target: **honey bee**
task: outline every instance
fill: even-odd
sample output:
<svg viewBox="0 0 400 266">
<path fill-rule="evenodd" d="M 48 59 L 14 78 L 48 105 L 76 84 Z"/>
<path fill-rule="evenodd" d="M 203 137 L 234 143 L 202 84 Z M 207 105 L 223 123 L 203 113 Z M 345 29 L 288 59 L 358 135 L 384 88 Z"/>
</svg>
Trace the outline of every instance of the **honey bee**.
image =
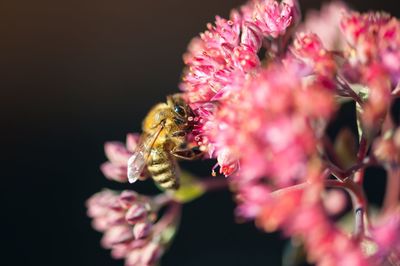
<svg viewBox="0 0 400 266">
<path fill-rule="evenodd" d="M 195 146 L 190 148 L 187 142 L 187 135 L 193 128 L 193 122 L 194 114 L 191 108 L 185 102 L 180 94 L 174 94 L 167 97 L 166 103 L 160 103 L 154 106 L 149 112 L 143 121 L 142 128 L 142 134 L 135 152 L 128 161 L 128 178 L 130 183 L 135 182 L 146 167 L 153 179 L 161 188 L 174 190 L 179 188 L 179 169 L 177 165 L 177 158 L 191 160 L 198 157 L 202 152 Z"/>
</svg>

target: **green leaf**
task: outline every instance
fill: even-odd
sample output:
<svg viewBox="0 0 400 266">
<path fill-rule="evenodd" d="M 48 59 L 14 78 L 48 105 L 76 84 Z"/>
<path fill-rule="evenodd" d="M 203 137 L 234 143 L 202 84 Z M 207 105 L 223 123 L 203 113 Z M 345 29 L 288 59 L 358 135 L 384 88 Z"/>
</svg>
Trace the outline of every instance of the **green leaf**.
<svg viewBox="0 0 400 266">
<path fill-rule="evenodd" d="M 171 243 L 173 239 L 176 234 L 177 230 L 177 225 L 175 224 L 168 227 L 164 230 L 162 232 L 160 240 L 160 243 L 164 245 L 167 245 Z"/>
<path fill-rule="evenodd" d="M 338 162 L 343 169 L 347 169 L 349 168 L 356 163 L 357 159 L 357 149 L 356 138 L 350 129 L 346 128 L 342 128 L 344 129 L 341 129 L 335 140 L 334 147 L 334 149 L 337 155 L 339 162 Z"/>
<path fill-rule="evenodd" d="M 301 239 L 292 238 L 292 239 L 288 241 L 284 248 L 282 261 L 282 265 L 285 266 L 294 266 L 303 265 L 307 261 L 306 254 L 304 247 L 304 246 L 300 240 Z"/>
<path fill-rule="evenodd" d="M 181 203 L 186 203 L 196 199 L 201 196 L 205 193 L 205 190 L 201 183 L 202 182 L 199 182 L 197 178 L 189 173 L 184 171 L 182 171 L 180 178 L 180 180 L 181 184 L 179 189 L 172 194 L 173 198 L 177 201 Z"/>
</svg>

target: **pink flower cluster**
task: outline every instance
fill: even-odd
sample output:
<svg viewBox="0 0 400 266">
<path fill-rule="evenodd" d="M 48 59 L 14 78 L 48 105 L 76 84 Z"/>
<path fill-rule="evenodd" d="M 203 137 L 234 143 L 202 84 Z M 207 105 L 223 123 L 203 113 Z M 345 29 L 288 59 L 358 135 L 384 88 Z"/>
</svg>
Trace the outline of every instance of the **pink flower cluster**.
<svg viewBox="0 0 400 266">
<path fill-rule="evenodd" d="M 275 40 L 285 38 L 286 31 L 293 23 L 299 19 L 299 13 L 297 5 L 291 1 L 279 3 L 272 0 L 264 1 L 253 1 L 242 7 L 240 11 L 233 10 L 229 20 L 217 17 L 215 25 L 207 24 L 208 30 L 193 40 L 189 46 L 188 51 L 184 56 L 184 61 L 187 66 L 183 77 L 183 81 L 180 87 L 184 91 L 188 102 L 201 117 L 198 128 L 206 130 L 208 121 L 212 119 L 206 114 L 210 114 L 208 103 L 218 101 L 224 98 L 229 98 L 229 94 L 255 73 L 260 66 L 260 59 L 257 55 L 266 37 Z M 209 139 L 200 132 L 195 137 L 200 146 L 208 146 L 208 150 L 212 151 L 212 146 L 209 146 Z"/>
<path fill-rule="evenodd" d="M 334 109 L 334 105 L 331 92 L 317 83 L 304 85 L 294 72 L 280 65 L 272 65 L 260 72 L 257 77 L 245 82 L 236 96 L 219 107 L 207 129 L 208 137 L 214 142 L 218 152 L 223 151 L 224 156 L 218 157 L 222 172 L 228 176 L 234 168 L 230 165 L 240 162 L 241 171 L 239 181 L 243 183 L 248 182 L 260 182 L 267 176 L 274 179 L 275 184 L 279 187 L 296 183 L 304 179 L 304 173 L 308 158 L 315 152 L 317 139 L 312 126 L 319 121 L 328 118 Z"/>
<path fill-rule="evenodd" d="M 376 121 L 384 119 L 386 108 L 390 105 L 392 89 L 393 86 L 397 86 L 400 80 L 400 26 L 398 20 L 385 13 L 379 12 L 362 14 L 355 12 L 348 12 L 341 21 L 341 27 L 344 38 L 347 42 L 347 47 L 345 47 L 344 54 L 347 60 L 345 66 L 346 71 L 342 74 L 351 81 L 360 83 L 371 88 L 363 117 L 365 124 L 370 127 Z"/>
<path fill-rule="evenodd" d="M 105 143 L 104 148 L 106 156 L 109 160 L 101 165 L 101 170 L 107 179 L 114 181 L 125 183 L 128 182 L 127 169 L 127 162 L 134 152 L 138 144 L 139 139 L 139 135 L 135 134 L 129 133 L 126 139 L 126 144 L 116 141 L 112 141 Z M 144 171 L 141 176 L 141 179 L 146 179 L 147 175 L 147 171 Z"/>
<path fill-rule="evenodd" d="M 177 226 L 176 206 L 169 209 L 160 220 L 155 223 L 158 210 L 167 202 L 163 202 L 161 197 L 152 198 L 140 195 L 132 191 L 124 191 L 120 194 L 109 190 L 105 190 L 92 196 L 87 202 L 88 216 L 93 218 L 93 227 L 97 230 L 104 233 L 101 243 L 103 247 L 112 250 L 111 254 L 114 258 L 119 259 L 125 258 L 125 266 L 147 266 L 156 265 L 161 256 L 164 252 L 165 244 L 161 236 L 163 232 L 171 226 Z"/>
<path fill-rule="evenodd" d="M 388 187 L 386 212 L 377 219 L 388 221 L 393 229 L 398 227 L 398 203 L 400 196 L 400 176 L 398 156 L 400 152 L 394 127 L 388 129 L 389 111 L 394 99 L 398 95 L 400 22 L 386 13 L 372 13 L 361 14 L 351 11 L 340 3 L 334 3 L 324 8 L 321 16 L 314 13 L 300 28 L 303 32 L 295 31 L 299 16 L 297 3 L 270 1 L 252 1 L 237 11 L 233 10 L 229 21 L 218 17 L 214 26 L 209 25 L 208 30 L 193 41 L 184 57 L 186 68 L 181 86 L 188 102 L 196 112 L 198 124 L 192 138 L 217 161 L 221 174 L 228 176 L 238 201 L 237 214 L 245 218 L 255 218 L 258 225 L 268 231 L 282 229 L 290 236 L 299 238 L 304 241 L 310 260 L 321 265 L 380 265 L 388 262 L 396 265 L 400 263 L 398 247 L 389 248 L 388 243 L 394 243 L 379 223 L 372 223 L 367 213 L 367 202 L 362 185 L 365 168 L 372 164 L 384 165 L 390 180 L 396 188 Z M 353 99 L 359 106 L 359 120 L 360 140 L 356 163 L 349 169 L 341 169 L 335 160 L 342 155 L 333 149 L 325 130 L 339 105 L 336 98 Z M 326 204 L 329 200 L 326 188 L 343 188 L 351 195 L 354 212 L 354 232 L 351 238 L 331 220 Z M 374 154 L 370 153 L 369 148 L 375 137 Z M 259 53 L 262 47 L 266 50 L 265 58 Z M 343 204 L 336 212 L 344 211 Z M 293 43 L 287 42 L 293 34 Z M 367 252 L 363 246 L 370 247 Z"/>
<path fill-rule="evenodd" d="M 272 196 L 268 204 L 265 206 L 259 219 L 260 226 L 267 231 L 275 230 L 277 228 L 283 228 L 285 233 L 293 237 L 297 237 L 303 239 L 311 261 L 320 265 L 350 265 L 359 266 L 368 265 L 366 260 L 363 256 L 361 251 L 358 247 L 356 241 L 350 240 L 342 231 L 337 229 L 324 213 L 323 207 L 318 200 L 318 195 L 312 190 L 287 190 Z"/>
</svg>

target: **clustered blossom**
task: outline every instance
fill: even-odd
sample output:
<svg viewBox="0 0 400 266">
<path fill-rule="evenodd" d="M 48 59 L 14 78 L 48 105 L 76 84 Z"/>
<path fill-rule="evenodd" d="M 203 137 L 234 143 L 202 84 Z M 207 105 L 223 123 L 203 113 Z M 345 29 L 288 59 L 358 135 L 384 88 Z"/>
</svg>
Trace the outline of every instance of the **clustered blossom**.
<svg viewBox="0 0 400 266">
<path fill-rule="evenodd" d="M 298 32 L 311 32 L 317 35 L 320 39 L 325 47 L 331 51 L 339 51 L 343 49 L 345 45 L 345 41 L 341 35 L 340 24 L 341 18 L 344 13 L 348 11 L 347 6 L 341 2 L 337 2 L 333 1 L 323 5 L 321 10 L 312 10 L 308 12 L 303 24 L 299 26 Z"/>
<path fill-rule="evenodd" d="M 242 7 L 239 11 L 233 10 L 228 21 L 217 16 L 215 25 L 207 24 L 208 30 L 193 40 L 189 46 L 188 51 L 184 56 L 184 61 L 187 66 L 181 86 L 189 103 L 201 118 L 199 122 L 199 131 L 195 133 L 195 140 L 202 146 L 207 146 L 210 153 L 215 148 L 201 132 L 207 130 L 208 123 L 213 117 L 208 111 L 205 116 L 204 109 L 209 110 L 209 102 L 216 103 L 222 99 L 229 98 L 231 93 L 253 75 L 260 66 L 260 59 L 257 54 L 267 38 L 275 41 L 269 42 L 271 47 L 276 46 L 277 38 L 284 38 L 286 31 L 299 17 L 296 3 L 289 1 L 280 3 L 270 0 L 263 1 L 253 1 Z M 228 168 L 230 173 L 238 167 L 231 164 Z M 217 151 L 216 156 L 221 158 Z"/>
<path fill-rule="evenodd" d="M 176 214 L 172 213 L 173 218 L 171 221 L 171 212 L 176 212 L 176 209 L 170 209 L 156 224 L 157 212 L 162 206 L 163 202 L 160 202 L 160 198 L 152 198 L 140 195 L 133 191 L 124 191 L 120 194 L 109 190 L 105 190 L 92 196 L 87 202 L 88 212 L 88 216 L 93 218 L 93 227 L 97 230 L 104 233 L 101 243 L 104 248 L 111 249 L 112 256 L 117 259 L 125 259 L 125 266 L 149 266 L 156 265 L 164 251 L 166 243 L 163 243 L 162 232 L 166 230 L 171 226 L 177 226 Z"/>
<path fill-rule="evenodd" d="M 282 229 L 290 236 L 303 238 L 310 260 L 322 265 L 362 265 L 377 264 L 379 255 L 384 248 L 380 246 L 379 237 L 369 235 L 371 230 L 378 232 L 380 228 L 367 223 L 366 212 L 366 201 L 357 182 L 362 182 L 363 161 L 387 164 L 398 165 L 399 148 L 392 137 L 379 137 L 374 145 L 375 157 L 368 154 L 369 139 L 377 135 L 387 116 L 394 96 L 398 92 L 399 24 L 398 20 L 385 13 L 371 13 L 362 14 L 351 11 L 342 3 L 334 3 L 325 7 L 320 16 L 315 13 L 300 27 L 301 31 L 295 32 L 296 4 L 276 1 L 252 1 L 237 11 L 233 11 L 229 22 L 218 18 L 214 26 L 193 42 L 184 58 L 187 66 L 181 87 L 188 101 L 197 113 L 199 124 L 194 133 L 195 139 L 217 162 L 221 174 L 228 176 L 238 202 L 237 214 L 245 218 L 255 218 L 258 225 L 268 231 Z M 325 129 L 338 107 L 335 100 L 337 96 L 354 99 L 359 106 L 361 141 L 354 172 L 342 170 L 330 161 L 336 156 L 326 145 Z M 350 238 L 330 220 L 325 187 L 346 187 L 350 192 L 356 212 L 355 239 Z M 220 53 L 210 53 L 208 49 L 224 51 L 227 45 L 234 48 L 249 47 L 253 55 L 246 57 L 257 64 L 234 64 L 230 57 Z M 376 245 L 373 252 L 365 252 L 362 247 L 367 240 Z M 386 167 L 389 175 L 399 179 L 399 170 Z M 234 32 L 235 38 L 222 37 L 221 32 Z M 302 189 L 289 193 L 280 192 L 298 186 Z M 265 58 L 259 57 L 261 46 L 266 50 Z M 387 256 L 379 261 L 393 261 L 393 254 Z M 292 43 L 287 43 L 289 33 L 294 37 Z M 221 21 L 230 26 L 228 31 Z M 335 211 L 343 210 L 343 205 Z"/>
<path fill-rule="evenodd" d="M 267 176 L 273 178 L 277 186 L 289 185 L 304 179 L 304 172 L 308 158 L 316 151 L 317 136 L 315 136 L 312 123 L 319 120 L 328 118 L 334 109 L 332 93 L 318 84 L 312 85 L 302 85 L 301 81 L 295 74 L 282 66 L 272 66 L 259 73 L 258 77 L 248 81 L 237 94 L 237 98 L 231 100 L 220 107 L 214 116 L 213 127 L 208 128 L 209 138 L 218 146 L 229 150 L 228 154 L 232 157 L 240 159 L 241 174 L 239 180 L 241 182 L 262 182 L 261 178 Z M 228 158 L 222 164 L 223 173 L 225 165 L 230 165 Z"/>
<path fill-rule="evenodd" d="M 311 261 L 320 265 L 350 265 L 359 266 L 368 265 L 355 241 L 348 238 L 342 231 L 337 229 L 324 213 L 324 211 L 318 199 L 318 195 L 312 190 L 305 191 L 301 190 L 290 190 L 270 196 L 272 199 L 264 207 L 258 221 L 261 227 L 267 231 L 271 231 L 277 228 L 283 228 L 285 233 L 293 237 L 299 238 L 303 240 L 309 254 L 308 255 Z"/>
<path fill-rule="evenodd" d="M 109 160 L 101 165 L 101 169 L 106 178 L 110 179 L 110 180 L 124 183 L 128 182 L 127 171 L 127 164 L 128 160 L 134 152 L 137 146 L 139 139 L 139 135 L 131 133 L 127 135 L 126 144 L 121 142 L 113 141 L 105 143 L 104 148 L 106 156 Z M 142 177 L 145 178 L 146 173 L 143 173 Z"/>
<path fill-rule="evenodd" d="M 379 248 L 374 255 L 374 258 L 376 265 L 382 265 L 388 262 L 396 266 L 399 262 L 400 246 L 400 240 L 398 236 L 400 229 L 400 212 L 397 208 L 392 214 L 382 218 L 372 230 L 371 234 L 376 243 Z"/>
<path fill-rule="evenodd" d="M 217 168 L 227 179 L 238 203 L 236 213 L 241 219 L 254 220 L 257 226 L 267 232 L 281 230 L 286 236 L 302 241 L 309 262 L 325 266 L 337 266 L 400 265 L 400 127 L 395 124 L 391 111 L 395 99 L 400 96 L 400 21 L 383 12 L 360 13 L 352 11 L 339 1 L 323 6 L 320 12 L 314 11 L 300 24 L 300 9 L 296 0 L 252 0 L 231 13 L 228 20 L 217 16 L 214 24 L 207 24 L 207 30 L 192 40 L 183 58 L 185 66 L 180 87 L 184 98 L 193 110 L 195 116 L 189 118 L 194 128 L 186 137 L 190 145 L 196 145 L 206 154 L 217 161 L 211 172 L 215 177 Z M 157 263 L 171 239 L 164 237 L 166 231 L 177 226 L 181 205 L 188 193 L 191 200 L 203 192 L 191 184 L 175 192 L 168 191 L 153 197 L 142 196 L 132 191 L 125 191 L 120 194 L 107 190 L 98 193 L 88 200 L 88 215 L 93 218 L 93 228 L 104 233 L 102 246 L 111 249 L 114 258 L 125 258 L 126 265 L 150 266 Z M 333 144 L 326 131 L 342 102 L 351 100 L 357 106 L 358 149 L 336 144 L 345 141 L 340 133 Z M 137 135 L 129 134 L 126 145 L 115 142 L 106 143 L 105 151 L 109 160 L 100 167 L 107 178 L 119 182 L 127 182 L 127 161 L 134 153 L 139 139 Z M 382 166 L 386 172 L 387 186 L 381 211 L 373 218 L 368 212 L 368 201 L 363 188 L 365 169 L 370 166 Z M 347 213 L 347 199 L 343 193 L 347 193 L 351 201 L 353 221 L 352 229 L 344 228 L 337 222 Z M 158 211 L 165 205 L 170 206 L 157 221 Z M 347 139 L 357 139 L 352 133 L 347 132 Z M 142 180 L 149 174 L 144 171 Z"/>
</svg>

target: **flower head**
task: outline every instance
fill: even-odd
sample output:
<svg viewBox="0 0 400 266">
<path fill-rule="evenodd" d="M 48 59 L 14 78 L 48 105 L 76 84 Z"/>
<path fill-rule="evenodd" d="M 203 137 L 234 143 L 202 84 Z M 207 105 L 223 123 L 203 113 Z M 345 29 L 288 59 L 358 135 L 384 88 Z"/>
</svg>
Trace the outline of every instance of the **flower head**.
<svg viewBox="0 0 400 266">
<path fill-rule="evenodd" d="M 237 94 L 237 98 L 222 103 L 216 111 L 212 123 L 208 129 L 209 138 L 214 144 L 218 158 L 234 158 L 240 160 L 240 174 L 251 179 L 266 176 L 276 178 L 275 182 L 288 184 L 297 179 L 302 174 L 306 160 L 315 150 L 317 138 L 314 134 L 309 119 L 327 119 L 333 110 L 332 95 L 325 88 L 309 86 L 304 88 L 301 79 L 282 66 L 272 66 L 259 74 L 259 76 L 247 82 Z M 314 95 L 319 98 L 318 106 L 323 106 L 323 109 L 308 107 L 315 105 L 313 101 Z M 303 97 L 303 93 L 307 93 L 307 97 Z M 320 94 L 324 97 L 316 96 Z"/>
<path fill-rule="evenodd" d="M 101 243 L 103 247 L 112 250 L 112 256 L 116 258 L 125 258 L 126 266 L 149 266 L 156 265 L 158 261 L 164 252 L 166 246 L 171 239 L 170 232 L 167 232 L 168 238 L 163 237 L 163 234 L 172 228 L 175 228 L 179 219 L 180 211 L 179 205 L 172 203 L 167 210 L 159 220 L 157 220 L 157 213 L 168 201 L 165 200 L 167 196 L 163 194 L 157 197 L 149 197 L 140 195 L 133 191 L 123 191 L 121 194 L 107 189 L 92 196 L 87 202 L 88 214 L 93 220 L 93 227 L 97 230 L 104 233 Z"/>
<path fill-rule="evenodd" d="M 398 234 L 400 230 L 400 214 L 399 209 L 394 209 L 390 214 L 383 217 L 374 226 L 371 233 L 373 241 L 377 245 L 377 249 L 374 255 L 375 263 L 384 264 L 389 262 L 395 265 L 400 263 L 400 241 L 398 237 Z"/>
<path fill-rule="evenodd" d="M 396 85 L 399 81 L 400 74 L 398 64 L 400 61 L 400 26 L 399 21 L 395 18 L 390 17 L 390 15 L 382 12 L 373 12 L 362 14 L 355 12 L 347 12 L 341 21 L 341 28 L 345 38 L 349 45 L 347 49 L 347 55 L 350 65 L 357 67 L 370 66 L 378 63 L 391 75 L 392 83 Z"/>
<path fill-rule="evenodd" d="M 126 144 L 120 142 L 114 141 L 106 142 L 104 146 L 105 154 L 109 160 L 101 165 L 101 169 L 106 178 L 114 181 L 121 182 L 128 182 L 127 171 L 127 163 L 129 158 L 131 157 L 135 150 L 139 140 L 139 134 L 127 134 Z M 147 174 L 142 172 L 142 178 L 145 178 Z"/>
<path fill-rule="evenodd" d="M 255 4 L 254 10 L 252 15 L 255 25 L 260 29 L 264 36 L 270 36 L 276 38 L 281 35 L 285 34 L 287 28 L 291 25 L 293 18 L 292 10 L 292 6 L 284 2 L 280 3 L 274 0 L 263 0 Z"/>
<path fill-rule="evenodd" d="M 342 38 L 340 30 L 340 23 L 342 14 L 348 10 L 347 6 L 342 2 L 338 1 L 334 1 L 322 5 L 321 10 L 312 10 L 307 13 L 304 24 L 300 25 L 298 31 L 303 32 L 310 32 L 316 34 L 319 38 L 324 46 L 329 50 L 339 51 L 343 49 L 346 41 Z"/>
</svg>

